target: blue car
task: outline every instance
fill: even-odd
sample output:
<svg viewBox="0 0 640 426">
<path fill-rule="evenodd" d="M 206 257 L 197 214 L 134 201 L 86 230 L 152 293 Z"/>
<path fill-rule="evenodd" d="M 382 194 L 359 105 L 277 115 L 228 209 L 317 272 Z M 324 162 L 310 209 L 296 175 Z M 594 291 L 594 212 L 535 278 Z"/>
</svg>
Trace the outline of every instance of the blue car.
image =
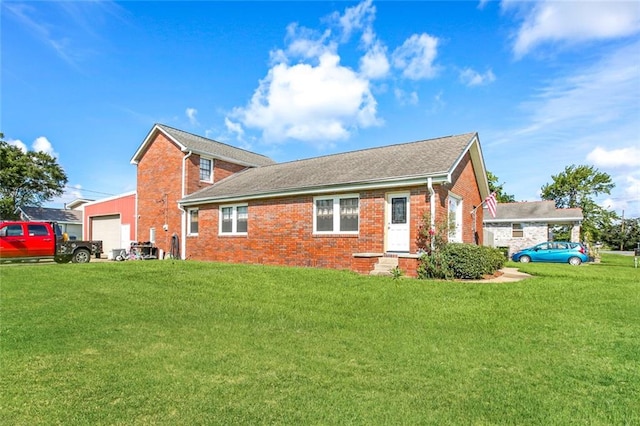
<svg viewBox="0 0 640 426">
<path fill-rule="evenodd" d="M 589 260 L 586 249 L 582 244 L 574 242 L 549 242 L 541 243 L 529 248 L 527 248 L 513 254 L 512 261 L 525 263 L 534 262 L 544 262 L 567 263 L 576 266 Z"/>
</svg>

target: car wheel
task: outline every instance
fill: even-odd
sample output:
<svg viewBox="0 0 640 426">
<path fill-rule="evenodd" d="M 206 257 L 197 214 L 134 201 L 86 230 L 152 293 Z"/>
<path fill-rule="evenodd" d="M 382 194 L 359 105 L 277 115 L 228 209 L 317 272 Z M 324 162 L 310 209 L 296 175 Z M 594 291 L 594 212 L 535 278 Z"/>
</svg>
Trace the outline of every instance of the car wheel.
<svg viewBox="0 0 640 426">
<path fill-rule="evenodd" d="M 73 264 L 74 263 L 87 263 L 90 261 L 91 255 L 89 251 L 90 250 L 82 249 L 78 249 L 78 250 L 74 252 L 72 259 Z"/>
<path fill-rule="evenodd" d="M 519 262 L 524 263 L 529 263 L 531 262 L 531 258 L 528 256 L 524 255 L 520 257 Z"/>
<path fill-rule="evenodd" d="M 569 259 L 569 263 L 574 266 L 577 266 L 581 264 L 582 262 L 580 258 L 576 257 L 572 257 Z"/>
</svg>

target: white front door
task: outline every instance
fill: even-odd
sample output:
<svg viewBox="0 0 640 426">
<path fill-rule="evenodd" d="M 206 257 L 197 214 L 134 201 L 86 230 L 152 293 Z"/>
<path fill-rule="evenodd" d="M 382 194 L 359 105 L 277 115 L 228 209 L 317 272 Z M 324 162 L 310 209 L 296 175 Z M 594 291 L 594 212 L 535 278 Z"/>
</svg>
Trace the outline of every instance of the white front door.
<svg viewBox="0 0 640 426">
<path fill-rule="evenodd" d="M 409 252 L 410 248 L 410 223 L 409 219 L 410 197 L 410 193 L 391 193 L 387 195 L 387 210 L 386 214 L 387 228 L 387 245 L 386 250 L 393 252 Z"/>
</svg>

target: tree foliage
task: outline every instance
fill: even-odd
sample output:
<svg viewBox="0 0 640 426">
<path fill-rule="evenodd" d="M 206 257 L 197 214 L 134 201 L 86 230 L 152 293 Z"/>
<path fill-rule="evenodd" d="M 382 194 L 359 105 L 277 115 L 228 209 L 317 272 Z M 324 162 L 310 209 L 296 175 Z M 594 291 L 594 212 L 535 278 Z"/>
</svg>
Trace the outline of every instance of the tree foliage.
<svg viewBox="0 0 640 426">
<path fill-rule="evenodd" d="M 504 183 L 499 183 L 499 178 L 491 172 L 487 171 L 487 176 L 490 192 L 496 192 L 496 199 L 498 203 L 508 203 L 515 202 L 515 197 L 512 195 L 504 193 L 503 187 Z"/>
<path fill-rule="evenodd" d="M 554 201 L 557 208 L 581 208 L 584 218 L 581 229 L 582 239 L 589 241 L 600 241 L 603 230 L 608 228 L 616 217 L 615 212 L 610 212 L 597 205 L 593 198 L 602 194 L 609 194 L 615 186 L 610 176 L 606 173 L 599 171 L 592 166 L 580 165 L 566 166 L 564 171 L 552 177 L 553 183 L 543 185 L 541 189 L 541 199 Z"/>
<path fill-rule="evenodd" d="M 12 219 L 17 218 L 16 208 L 26 206 L 38 206 L 56 196 L 62 195 L 68 179 L 66 174 L 54 157 L 43 152 L 24 152 L 19 148 L 4 141 L 0 140 L 0 219 Z M 0 139 L 3 139 L 2 134 L 0 134 Z"/>
<path fill-rule="evenodd" d="M 602 242 L 614 249 L 633 250 L 637 248 L 640 241 L 640 218 L 633 218 L 618 221 L 606 228 L 602 234 Z"/>
</svg>

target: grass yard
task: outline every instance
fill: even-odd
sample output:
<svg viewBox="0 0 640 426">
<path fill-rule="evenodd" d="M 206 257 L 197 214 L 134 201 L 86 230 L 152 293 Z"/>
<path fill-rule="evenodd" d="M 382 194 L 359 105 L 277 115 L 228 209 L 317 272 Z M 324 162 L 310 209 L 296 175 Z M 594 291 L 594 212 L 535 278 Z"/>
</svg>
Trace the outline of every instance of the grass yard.
<svg viewBox="0 0 640 426">
<path fill-rule="evenodd" d="M 540 264 L 516 265 L 536 277 L 518 283 L 498 284 L 425 281 L 362 276 L 342 271 L 163 261 L 0 266 L 1 326 L 0 420 L 7 425 L 58 424 L 463 424 L 640 424 L 640 269 L 633 269 L 633 258 L 605 254 L 603 263 L 579 266 Z"/>
</svg>

